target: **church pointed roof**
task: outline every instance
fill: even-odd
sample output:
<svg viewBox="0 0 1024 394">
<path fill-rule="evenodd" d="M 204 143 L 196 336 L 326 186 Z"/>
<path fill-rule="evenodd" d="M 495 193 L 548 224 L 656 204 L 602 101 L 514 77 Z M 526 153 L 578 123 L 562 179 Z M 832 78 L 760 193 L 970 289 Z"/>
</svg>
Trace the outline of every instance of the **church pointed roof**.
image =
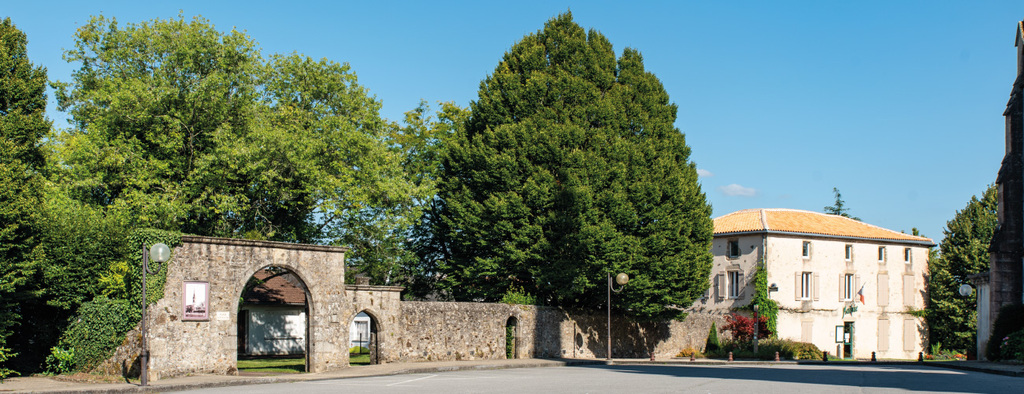
<svg viewBox="0 0 1024 394">
<path fill-rule="evenodd" d="M 764 233 L 785 234 L 804 236 L 814 236 L 917 244 L 925 246 L 935 246 L 930 238 L 911 235 L 883 228 L 841 216 L 802 210 L 788 209 L 749 209 L 730 213 L 714 219 L 714 236 Z"/>
</svg>

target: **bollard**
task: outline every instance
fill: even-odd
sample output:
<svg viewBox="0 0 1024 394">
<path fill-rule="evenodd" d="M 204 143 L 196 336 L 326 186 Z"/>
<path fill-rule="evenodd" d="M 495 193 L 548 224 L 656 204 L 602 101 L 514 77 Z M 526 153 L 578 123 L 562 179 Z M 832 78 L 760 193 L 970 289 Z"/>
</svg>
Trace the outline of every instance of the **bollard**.
<svg viewBox="0 0 1024 394">
<path fill-rule="evenodd" d="M 655 361 L 655 355 L 656 354 L 652 353 L 650 355 L 650 361 Z"/>
<path fill-rule="evenodd" d="M 690 358 L 690 362 L 695 361 L 695 352 L 693 353 L 691 353 Z"/>
<path fill-rule="evenodd" d="M 775 357 L 774 361 L 780 361 L 780 356 L 778 351 L 775 352 Z"/>
<path fill-rule="evenodd" d="M 733 352 L 730 351 L 728 354 L 728 361 L 731 362 L 733 361 Z"/>
<path fill-rule="evenodd" d="M 919 352 L 919 356 L 918 360 L 919 362 L 923 362 L 924 360 L 923 352 Z"/>
<path fill-rule="evenodd" d="M 824 362 L 828 362 L 828 353 L 826 350 L 824 353 L 823 351 L 823 356 L 822 361 Z"/>
<path fill-rule="evenodd" d="M 876 356 L 876 352 L 873 351 L 871 354 L 871 362 L 877 362 Z"/>
</svg>

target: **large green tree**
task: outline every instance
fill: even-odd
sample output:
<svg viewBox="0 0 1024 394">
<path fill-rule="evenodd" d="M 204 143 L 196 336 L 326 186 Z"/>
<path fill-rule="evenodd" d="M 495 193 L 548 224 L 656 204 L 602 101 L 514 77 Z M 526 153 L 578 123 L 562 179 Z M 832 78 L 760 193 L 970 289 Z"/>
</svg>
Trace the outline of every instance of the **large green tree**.
<svg viewBox="0 0 1024 394">
<path fill-rule="evenodd" d="M 931 344 L 940 343 L 944 348 L 962 350 L 975 348 L 977 323 L 976 309 L 977 299 L 975 294 L 964 297 L 958 294 L 959 285 L 969 283 L 968 276 L 989 270 L 989 244 L 998 225 L 997 210 L 997 189 L 994 185 L 988 187 L 981 197 L 973 196 L 964 209 L 957 212 L 954 218 L 947 222 L 938 258 L 930 259 L 929 264 L 930 277 L 928 284 L 929 303 L 926 310 Z"/>
<path fill-rule="evenodd" d="M 697 181 L 696 170 L 683 134 L 673 126 L 677 110 L 658 79 L 645 69 L 639 51 L 628 48 L 617 58 L 609 41 L 597 31 L 584 31 L 567 12 L 547 22 L 542 30 L 526 36 L 506 53 L 492 74 L 481 82 L 478 99 L 470 104 L 471 115 L 445 151 L 439 196 L 447 257 L 438 264 L 439 288 L 454 299 L 497 301 L 505 292 L 521 287 L 545 303 L 567 307 L 592 308 L 605 305 L 606 274 L 624 272 L 632 277 L 625 291 L 613 298 L 613 307 L 641 321 L 684 317 L 683 311 L 708 288 L 712 231 L 711 210 Z"/>
<path fill-rule="evenodd" d="M 82 64 L 69 82 L 55 83 L 59 105 L 70 113 L 76 127 L 58 135 L 59 177 L 77 200 L 127 213 L 133 227 L 151 227 L 202 235 L 355 245 L 354 261 L 365 260 L 365 253 L 414 222 L 417 212 L 413 199 L 430 193 L 410 180 L 402 169 L 402 151 L 389 142 L 394 126 L 379 117 L 380 104 L 360 85 L 348 66 L 324 59 L 316 60 L 297 54 L 263 57 L 252 39 L 240 31 L 221 32 L 203 18 L 159 20 L 121 26 L 116 20 L 96 16 L 77 31 L 75 47 L 65 53 L 66 60 Z"/>
<path fill-rule="evenodd" d="M 44 137 L 50 128 L 50 123 L 44 116 L 46 103 L 45 90 L 47 78 L 45 69 L 31 64 L 27 56 L 27 37 L 7 17 L 0 23 L 0 357 L 5 353 L 9 338 L 19 324 L 23 324 L 23 302 L 36 296 L 32 286 L 38 273 L 39 263 L 43 257 L 40 241 L 44 180 L 41 174 L 44 168 L 44 156 L 40 148 Z"/>
</svg>

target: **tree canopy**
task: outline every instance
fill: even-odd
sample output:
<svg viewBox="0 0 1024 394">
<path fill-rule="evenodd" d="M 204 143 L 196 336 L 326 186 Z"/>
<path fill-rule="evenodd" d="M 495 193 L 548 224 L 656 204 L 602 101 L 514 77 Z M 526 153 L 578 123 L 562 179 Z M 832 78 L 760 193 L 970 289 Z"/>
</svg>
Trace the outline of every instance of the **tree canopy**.
<svg viewBox="0 0 1024 394">
<path fill-rule="evenodd" d="M 977 320 L 976 312 L 977 296 L 973 294 L 965 297 L 958 294 L 959 286 L 969 282 L 968 276 L 989 270 L 989 244 L 998 225 L 997 208 L 998 210 L 997 189 L 994 185 L 990 185 L 980 198 L 973 196 L 963 210 L 957 211 L 953 219 L 947 222 L 944 237 L 939 246 L 940 252 L 938 258 L 930 259 L 928 289 L 929 300 L 926 312 L 929 328 L 929 339 L 932 344 L 940 343 L 943 348 L 959 350 L 974 349 L 976 340 Z"/>
<path fill-rule="evenodd" d="M 655 75 L 645 70 L 641 53 L 629 47 L 617 58 L 610 42 L 596 30 L 586 32 L 566 13 L 547 22 L 542 30 L 524 37 L 506 53 L 492 74 L 480 83 L 479 98 L 470 104 L 471 113 L 463 129 L 458 130 L 444 153 L 439 190 L 439 217 L 443 251 L 437 270 L 439 289 L 456 299 L 498 301 L 506 292 L 521 288 L 537 297 L 539 302 L 570 307 L 591 308 L 605 304 L 606 275 L 624 272 L 632 277 L 625 291 L 613 298 L 614 307 L 642 321 L 684 317 L 682 310 L 707 290 L 712 232 L 711 210 L 697 181 L 697 174 L 684 136 L 674 125 L 677 109 Z"/>
<path fill-rule="evenodd" d="M 27 38 L 8 17 L 0 21 L 0 186 L 0 273 L 0 361 L 5 358 L 8 340 L 18 325 L 23 324 L 22 303 L 33 295 L 32 284 L 38 273 L 39 264 L 44 256 L 40 238 L 42 221 L 40 207 L 44 200 L 43 193 L 44 183 L 43 174 L 45 161 L 41 147 L 43 138 L 50 129 L 50 123 L 45 117 L 46 98 L 45 93 L 47 78 L 45 69 L 30 62 L 26 52 Z"/>
</svg>

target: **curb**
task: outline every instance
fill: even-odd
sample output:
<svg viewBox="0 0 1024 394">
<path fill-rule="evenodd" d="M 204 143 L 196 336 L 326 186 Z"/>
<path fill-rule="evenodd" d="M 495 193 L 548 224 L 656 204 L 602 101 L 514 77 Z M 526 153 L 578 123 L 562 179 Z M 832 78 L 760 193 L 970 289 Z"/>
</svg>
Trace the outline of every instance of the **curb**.
<svg viewBox="0 0 1024 394">
<path fill-rule="evenodd" d="M 949 363 L 926 363 L 923 365 L 927 365 L 942 368 L 986 373 L 1014 377 L 1024 377 L 1024 370 L 1016 371 L 997 369 L 992 369 L 976 367 L 970 365 L 966 365 Z"/>
<path fill-rule="evenodd" d="M 300 377 L 286 377 L 282 376 L 262 377 L 247 377 L 208 382 L 155 384 L 143 387 L 136 384 L 125 385 L 116 387 L 90 387 L 17 391 L 20 392 L 45 393 L 66 393 L 71 392 L 93 394 L 105 394 L 180 391 L 234 386 L 318 381 L 408 374 L 473 370 L 492 370 L 526 368 L 557 367 L 583 365 L 605 365 L 605 360 L 550 360 L 542 362 L 535 362 L 508 364 L 463 365 L 454 365 L 427 367 L 411 367 L 358 375 L 342 375 L 338 376 L 320 375 L 307 375 Z"/>
</svg>

